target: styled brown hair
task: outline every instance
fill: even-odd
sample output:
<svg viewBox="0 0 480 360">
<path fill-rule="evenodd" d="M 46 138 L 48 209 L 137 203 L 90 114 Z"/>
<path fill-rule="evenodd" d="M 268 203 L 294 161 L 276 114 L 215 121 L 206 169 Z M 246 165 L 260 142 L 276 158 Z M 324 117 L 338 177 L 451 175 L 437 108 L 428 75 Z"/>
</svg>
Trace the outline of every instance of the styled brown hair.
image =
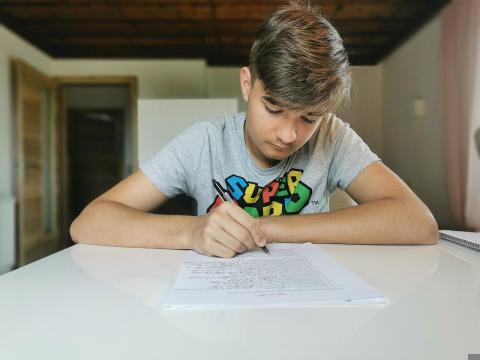
<svg viewBox="0 0 480 360">
<path fill-rule="evenodd" d="M 252 75 L 252 85 L 257 78 L 261 80 L 267 93 L 277 105 L 294 110 L 302 108 L 319 107 L 326 113 L 332 111 L 345 100 L 349 98 L 351 79 L 348 56 L 340 36 L 334 27 L 308 1 L 296 0 L 280 8 L 264 21 L 258 30 L 250 52 L 249 68 Z"/>
</svg>

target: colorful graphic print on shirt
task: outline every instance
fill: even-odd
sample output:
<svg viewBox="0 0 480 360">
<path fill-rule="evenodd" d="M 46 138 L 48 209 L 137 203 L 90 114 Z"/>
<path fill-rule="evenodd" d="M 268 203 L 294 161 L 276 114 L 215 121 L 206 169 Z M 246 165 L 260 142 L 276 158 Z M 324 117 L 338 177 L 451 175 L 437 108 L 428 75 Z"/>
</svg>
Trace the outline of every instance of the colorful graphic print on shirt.
<svg viewBox="0 0 480 360">
<path fill-rule="evenodd" d="M 254 182 L 250 182 L 238 175 L 230 175 L 225 181 L 229 194 L 236 203 L 253 217 L 289 215 L 294 214 L 298 214 L 308 203 L 312 193 L 312 189 L 300 180 L 304 170 L 292 169 L 285 173 L 282 178 L 274 180 L 263 187 Z M 217 195 L 213 203 L 208 207 L 207 212 L 223 203 L 222 199 Z"/>
</svg>

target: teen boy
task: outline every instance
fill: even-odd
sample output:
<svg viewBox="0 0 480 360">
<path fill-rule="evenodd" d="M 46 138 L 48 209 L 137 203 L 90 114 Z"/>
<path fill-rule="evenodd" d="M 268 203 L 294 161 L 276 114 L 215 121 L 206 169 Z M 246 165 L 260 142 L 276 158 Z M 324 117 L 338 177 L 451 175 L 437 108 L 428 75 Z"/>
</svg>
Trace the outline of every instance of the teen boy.
<svg viewBox="0 0 480 360">
<path fill-rule="evenodd" d="M 437 225 L 429 210 L 397 176 L 387 168 L 350 127 L 335 116 L 333 110 L 348 95 L 350 84 L 348 57 L 338 32 L 308 4 L 297 2 L 278 10 L 261 25 L 251 50 L 249 66 L 240 69 L 240 85 L 247 107 L 246 113 L 228 115 L 219 119 L 197 123 L 172 141 L 139 170 L 90 203 L 73 223 L 70 230 L 74 241 L 81 243 L 136 247 L 191 249 L 204 254 L 228 257 L 271 242 L 294 242 L 372 244 L 434 244 L 437 240 Z M 147 213 L 183 191 L 198 201 L 198 216 L 158 215 Z M 360 205 L 328 214 L 328 197 L 338 187 L 344 190 Z M 215 193 L 211 179 L 219 181 L 237 204 L 223 203 Z"/>
</svg>

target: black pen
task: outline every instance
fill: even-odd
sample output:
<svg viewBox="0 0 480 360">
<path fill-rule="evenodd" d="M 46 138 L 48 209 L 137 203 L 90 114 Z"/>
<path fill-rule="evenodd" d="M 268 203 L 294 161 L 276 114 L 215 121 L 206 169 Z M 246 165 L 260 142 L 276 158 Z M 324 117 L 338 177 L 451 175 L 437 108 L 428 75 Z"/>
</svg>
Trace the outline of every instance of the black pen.
<svg viewBox="0 0 480 360">
<path fill-rule="evenodd" d="M 231 198 L 229 193 L 225 190 L 223 190 L 219 182 L 214 179 L 212 179 L 212 182 L 215 190 L 218 196 L 225 202 L 233 202 L 233 199 Z M 269 251 L 267 247 L 263 245 L 262 250 L 267 254 L 269 254 Z"/>
</svg>

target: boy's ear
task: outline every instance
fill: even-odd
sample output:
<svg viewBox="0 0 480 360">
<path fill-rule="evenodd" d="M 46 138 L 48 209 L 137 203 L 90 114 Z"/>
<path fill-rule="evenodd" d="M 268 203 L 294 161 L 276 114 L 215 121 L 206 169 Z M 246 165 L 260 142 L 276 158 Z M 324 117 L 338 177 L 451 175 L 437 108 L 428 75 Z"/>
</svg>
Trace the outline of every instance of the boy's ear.
<svg viewBox="0 0 480 360">
<path fill-rule="evenodd" d="M 251 74 L 249 68 L 250 67 L 242 67 L 240 70 L 240 82 L 243 98 L 247 103 L 249 97 L 251 86 Z"/>
</svg>

